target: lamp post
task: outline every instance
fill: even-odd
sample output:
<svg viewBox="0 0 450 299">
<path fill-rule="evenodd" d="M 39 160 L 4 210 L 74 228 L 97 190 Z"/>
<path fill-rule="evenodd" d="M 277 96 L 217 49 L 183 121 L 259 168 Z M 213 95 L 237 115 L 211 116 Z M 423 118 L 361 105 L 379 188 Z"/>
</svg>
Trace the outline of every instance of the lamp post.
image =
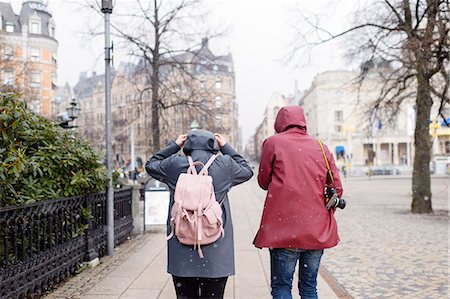
<svg viewBox="0 0 450 299">
<path fill-rule="evenodd" d="M 70 129 L 78 127 L 74 125 L 69 125 L 69 122 L 74 120 L 79 117 L 80 112 L 81 110 L 78 106 L 76 101 L 77 100 L 73 98 L 70 103 L 70 106 L 66 108 L 66 113 L 63 113 L 57 116 L 60 122 L 59 124 L 62 128 L 66 129 Z"/>
<path fill-rule="evenodd" d="M 107 254 L 111 257 L 114 253 L 114 206 L 112 180 L 112 161 L 111 157 L 112 153 L 112 140 L 111 117 L 111 51 L 112 49 L 110 39 L 110 14 L 112 13 L 113 7 L 112 0 L 102 0 L 102 6 L 101 11 L 104 15 L 105 23 L 105 97 L 105 109 L 106 113 L 105 117 L 106 121 L 106 163 L 108 180 L 106 209 L 107 219 Z"/>
<path fill-rule="evenodd" d="M 66 109 L 69 117 L 72 121 L 77 118 L 79 117 L 80 112 L 81 108 L 78 107 L 75 99 L 71 99 L 73 100 L 70 103 L 70 107 L 69 107 Z"/>
</svg>

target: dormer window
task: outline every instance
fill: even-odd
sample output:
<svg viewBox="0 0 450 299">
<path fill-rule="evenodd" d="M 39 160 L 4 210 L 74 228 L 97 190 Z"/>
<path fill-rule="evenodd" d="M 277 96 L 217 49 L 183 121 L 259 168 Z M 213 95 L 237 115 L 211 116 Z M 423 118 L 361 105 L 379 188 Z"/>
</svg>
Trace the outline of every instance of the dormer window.
<svg viewBox="0 0 450 299">
<path fill-rule="evenodd" d="M 9 22 L 7 22 L 5 26 L 5 30 L 8 32 L 14 32 L 14 24 Z"/>
<path fill-rule="evenodd" d="M 38 22 L 31 22 L 31 29 L 30 33 L 35 34 L 40 34 L 40 23 Z"/>
</svg>

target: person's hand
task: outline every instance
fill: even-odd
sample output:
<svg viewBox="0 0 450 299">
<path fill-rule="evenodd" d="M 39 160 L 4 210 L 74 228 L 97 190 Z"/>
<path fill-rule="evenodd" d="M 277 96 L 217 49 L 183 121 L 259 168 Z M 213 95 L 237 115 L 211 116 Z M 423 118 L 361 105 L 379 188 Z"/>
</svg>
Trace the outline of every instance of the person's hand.
<svg viewBox="0 0 450 299">
<path fill-rule="evenodd" d="M 182 134 L 184 135 L 179 135 L 176 140 L 177 141 L 175 141 L 180 148 L 182 148 L 183 147 L 185 142 L 187 139 L 187 134 Z"/>
<path fill-rule="evenodd" d="M 220 148 L 224 146 L 227 142 L 225 138 L 220 134 L 218 133 L 214 133 L 214 136 L 216 140 L 217 141 Z"/>
</svg>

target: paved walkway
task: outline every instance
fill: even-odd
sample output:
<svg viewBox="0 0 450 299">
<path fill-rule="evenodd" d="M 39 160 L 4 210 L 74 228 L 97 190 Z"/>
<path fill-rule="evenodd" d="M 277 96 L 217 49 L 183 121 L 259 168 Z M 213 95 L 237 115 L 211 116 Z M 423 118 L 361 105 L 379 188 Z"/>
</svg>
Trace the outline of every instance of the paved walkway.
<svg viewBox="0 0 450 299">
<path fill-rule="evenodd" d="M 370 181 L 363 177 L 344 180 L 345 196 L 349 203 L 346 209 L 336 211 L 341 239 L 341 244 L 334 248 L 326 250 L 322 262 L 324 279 L 319 279 L 319 295 L 321 299 L 337 298 L 328 285 L 332 285 L 339 298 L 440 298 L 450 298 L 449 281 L 450 258 L 449 225 L 450 177 L 433 177 L 432 182 L 433 206 L 435 213 L 431 215 L 411 215 L 410 210 L 411 179 L 404 177 L 373 177 Z M 161 229 L 129 242 L 117 249 L 115 256 L 103 258 L 101 266 L 83 272 L 60 287 L 46 298 L 175 298 L 170 276 L 165 272 L 166 258 L 164 233 Z M 269 274 L 268 251 L 254 248 L 251 243 L 258 225 L 265 192 L 258 188 L 257 183 L 253 180 L 232 190 L 231 199 L 235 231 L 236 257 L 236 275 L 230 279 L 226 289 L 226 298 L 270 298 L 268 278 Z"/>
<path fill-rule="evenodd" d="M 86 270 L 63 284 L 45 298 L 47 299 L 64 298 L 81 298 L 88 299 L 101 298 L 105 299 L 176 298 L 170 275 L 166 273 L 166 245 L 164 228 L 157 228 L 151 232 L 130 241 L 119 247 L 113 257 L 102 258 L 101 263 L 98 267 Z M 257 187 L 256 182 L 252 181 L 232 189 L 230 193 L 233 217 L 235 243 L 236 275 L 229 278 L 225 292 L 225 298 L 260 299 L 271 298 L 270 293 L 269 280 L 270 274 L 268 250 L 259 250 L 252 245 L 252 241 L 259 224 L 265 193 Z M 326 281 L 319 276 L 318 289 L 320 298 L 331 299 L 338 298 Z M 323 272 L 329 283 L 333 283 L 332 279 Z M 297 293 L 296 286 L 293 293 Z"/>
<path fill-rule="evenodd" d="M 335 213 L 338 222 L 341 242 L 337 247 L 327 250 L 322 264 L 353 298 L 437 298 L 450 298 L 449 279 L 450 260 L 449 255 L 449 222 L 450 176 L 432 177 L 432 202 L 434 211 L 434 215 L 414 215 L 410 213 L 411 197 L 411 178 L 374 176 L 369 182 L 367 178 L 349 179 L 344 182 L 345 196 L 349 203 L 345 210 L 339 210 Z"/>
</svg>

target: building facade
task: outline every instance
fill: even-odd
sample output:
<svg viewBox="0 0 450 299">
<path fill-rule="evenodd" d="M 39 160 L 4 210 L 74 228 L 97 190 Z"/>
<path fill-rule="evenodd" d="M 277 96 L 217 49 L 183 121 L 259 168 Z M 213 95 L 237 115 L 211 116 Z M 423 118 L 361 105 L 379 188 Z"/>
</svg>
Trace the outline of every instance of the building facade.
<svg viewBox="0 0 450 299">
<path fill-rule="evenodd" d="M 58 43 L 55 37 L 55 25 L 50 10 L 42 0 L 23 1 L 20 13 L 15 15 L 10 3 L 0 2 L 0 49 L 1 53 L 0 64 L 0 77 L 2 89 L 20 91 L 24 99 L 32 110 L 48 118 L 53 118 L 56 114 L 55 109 L 57 94 L 56 76 L 57 72 L 57 55 Z"/>
<path fill-rule="evenodd" d="M 370 109 L 370 105 L 376 100 L 380 93 L 382 86 L 382 81 L 378 74 L 385 70 L 378 70 L 369 74 L 361 85 L 358 80 L 356 72 L 346 71 L 329 71 L 317 75 L 313 81 L 311 86 L 305 93 L 302 100 L 308 125 L 308 133 L 325 141 L 328 146 L 335 156 L 336 162 L 341 169 L 344 165 L 349 171 L 360 172 L 366 172 L 368 167 L 379 168 L 391 168 L 394 174 L 394 168 L 403 171 L 409 171 L 412 167 L 414 155 L 415 99 L 414 95 L 406 99 L 399 105 L 396 117 L 387 120 L 382 113 Z M 436 138 L 439 149 L 434 151 L 433 155 L 449 155 L 450 151 L 445 152 L 445 144 L 448 143 L 449 129 L 441 127 L 435 131 L 441 133 Z M 437 115 L 437 107 L 433 107 L 432 115 Z"/>
<path fill-rule="evenodd" d="M 274 126 L 276 117 L 280 109 L 283 107 L 296 104 L 298 97 L 296 101 L 296 96 L 285 96 L 278 92 L 274 92 L 271 96 L 268 101 L 260 124 L 257 127 L 254 135 L 250 137 L 251 141 L 247 141 L 245 153 L 250 160 L 259 161 L 261 156 L 262 146 L 265 139 L 275 134 Z"/>
<path fill-rule="evenodd" d="M 233 62 L 231 54 L 224 56 L 216 56 L 209 50 L 207 41 L 204 41 L 201 49 L 193 55 L 190 52 L 176 58 L 190 67 L 186 73 L 179 72 L 171 68 L 162 68 L 164 92 L 160 95 L 163 106 L 160 110 L 160 143 L 163 147 L 168 141 L 174 139 L 181 134 L 185 134 L 191 129 L 193 124 L 198 128 L 222 133 L 235 148 L 240 148 L 240 131 L 238 125 L 238 108 L 235 92 L 235 78 Z M 151 88 L 147 70 L 143 72 L 143 65 L 121 64 L 113 73 L 111 98 L 113 156 L 116 166 L 126 166 L 130 162 L 132 143 L 134 150 L 134 155 L 139 168 L 152 154 Z M 104 75 L 93 74 L 89 76 L 83 72 L 74 88 L 75 97 L 80 105 L 81 110 L 80 115 L 76 122 L 78 129 L 93 145 L 101 150 L 105 150 L 105 102 Z"/>
</svg>

